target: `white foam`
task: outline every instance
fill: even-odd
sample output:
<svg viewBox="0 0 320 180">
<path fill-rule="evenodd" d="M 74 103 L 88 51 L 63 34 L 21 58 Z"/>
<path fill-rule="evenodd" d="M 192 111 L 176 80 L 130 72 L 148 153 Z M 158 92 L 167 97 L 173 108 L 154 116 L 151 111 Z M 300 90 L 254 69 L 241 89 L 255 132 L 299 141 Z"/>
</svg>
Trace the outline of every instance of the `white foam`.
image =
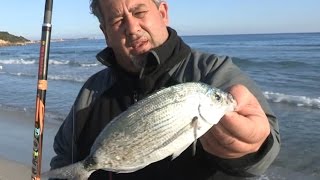
<svg viewBox="0 0 320 180">
<path fill-rule="evenodd" d="M 19 72 L 15 73 L 6 73 L 13 76 L 17 76 L 30 77 L 35 77 L 35 75 L 26 73 Z"/>
<path fill-rule="evenodd" d="M 73 66 L 90 67 L 96 67 L 100 65 L 99 63 L 79 63 L 74 61 L 66 60 L 56 60 L 50 59 L 49 62 L 50 65 L 69 65 Z M 4 65 L 27 65 L 38 64 L 38 60 L 33 60 L 15 59 L 10 59 L 6 60 L 0 60 L 0 71 L 1 70 L 3 69 L 3 65 L 2 67 L 1 64 Z"/>
<path fill-rule="evenodd" d="M 265 97 L 273 102 L 280 103 L 286 103 L 295 105 L 301 107 L 305 107 L 320 108 L 320 97 L 316 98 L 312 98 L 304 96 L 289 95 L 280 93 L 270 92 L 266 91 L 268 92 L 264 92 Z"/>
<path fill-rule="evenodd" d="M 79 82 L 83 83 L 84 82 L 87 80 L 87 77 L 85 76 L 82 77 L 69 75 L 48 75 L 48 80 L 64 81 Z M 14 73 L 5 73 L 12 76 L 26 77 L 30 77 L 35 78 L 36 76 L 36 74 L 30 74 L 21 72 L 18 72 Z M 1 72 L 0 70 L 0 73 L 4 73 L 6 72 Z"/>
<path fill-rule="evenodd" d="M 18 65 L 22 64 L 26 65 L 39 63 L 38 62 L 38 60 L 29 60 L 19 59 L 17 60 L 11 59 L 7 60 L 0 60 L 0 64 L 9 64 Z M 56 65 L 65 65 L 70 63 L 70 61 L 66 60 L 49 60 L 49 64 Z"/>
<path fill-rule="evenodd" d="M 82 77 L 84 78 L 79 77 L 75 77 L 70 75 L 48 75 L 48 79 L 51 80 L 56 80 L 65 81 L 80 82 L 85 82 L 87 79 L 87 77 Z"/>
<path fill-rule="evenodd" d="M 53 60 L 49 60 L 49 64 L 56 65 L 65 65 L 70 63 L 71 62 L 67 60 L 65 61 Z"/>
<path fill-rule="evenodd" d="M 10 60 L 0 60 L 0 64 L 24 64 L 26 65 L 31 64 L 35 64 L 35 60 L 26 60 L 22 59 L 16 60 L 8 59 Z"/>
<path fill-rule="evenodd" d="M 92 64 L 80 64 L 82 68 L 83 67 L 95 67 L 99 65 L 98 63 L 94 63 Z"/>
</svg>

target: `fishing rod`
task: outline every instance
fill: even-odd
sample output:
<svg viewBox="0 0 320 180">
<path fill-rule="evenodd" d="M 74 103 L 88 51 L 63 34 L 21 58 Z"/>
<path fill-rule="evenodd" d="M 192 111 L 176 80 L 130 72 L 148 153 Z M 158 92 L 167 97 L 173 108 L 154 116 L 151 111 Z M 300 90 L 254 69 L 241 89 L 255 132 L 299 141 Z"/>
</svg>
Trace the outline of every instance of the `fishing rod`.
<svg viewBox="0 0 320 180">
<path fill-rule="evenodd" d="M 42 28 L 42 34 L 40 44 L 39 62 L 38 75 L 37 90 L 36 99 L 35 122 L 35 126 L 33 134 L 34 139 L 33 140 L 32 163 L 32 171 L 31 180 L 41 180 L 41 163 L 42 157 L 43 135 L 44 126 L 45 112 L 45 104 L 47 85 L 47 80 L 48 64 L 50 47 L 51 31 L 52 27 L 51 23 L 52 15 L 52 10 L 53 0 L 46 0 L 45 5 L 44 18 Z"/>
</svg>

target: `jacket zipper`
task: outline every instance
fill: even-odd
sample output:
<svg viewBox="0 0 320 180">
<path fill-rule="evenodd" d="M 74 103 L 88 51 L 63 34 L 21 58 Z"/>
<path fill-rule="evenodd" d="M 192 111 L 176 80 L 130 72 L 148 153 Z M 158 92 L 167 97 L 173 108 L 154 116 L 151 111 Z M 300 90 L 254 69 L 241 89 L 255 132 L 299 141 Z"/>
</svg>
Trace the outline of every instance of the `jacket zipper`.
<svg viewBox="0 0 320 180">
<path fill-rule="evenodd" d="M 138 100 L 138 96 L 139 98 L 138 93 L 139 92 L 135 91 L 133 93 L 133 99 L 135 104 Z"/>
</svg>

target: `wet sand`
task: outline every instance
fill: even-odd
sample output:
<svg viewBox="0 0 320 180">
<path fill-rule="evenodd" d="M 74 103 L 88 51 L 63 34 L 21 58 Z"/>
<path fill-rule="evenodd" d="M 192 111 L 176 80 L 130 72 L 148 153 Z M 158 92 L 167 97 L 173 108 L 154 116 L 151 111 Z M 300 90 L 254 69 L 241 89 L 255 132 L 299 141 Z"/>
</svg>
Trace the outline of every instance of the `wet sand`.
<svg viewBox="0 0 320 180">
<path fill-rule="evenodd" d="M 17 180 L 30 179 L 31 175 L 32 159 L 33 141 L 34 119 L 33 115 L 22 112 L 8 111 L 0 109 L 0 180 Z M 59 127 L 61 122 L 49 121 L 45 120 L 45 128 L 44 130 L 42 158 L 42 173 L 50 168 L 49 163 L 54 154 L 52 146 L 53 140 L 56 133 Z"/>
</svg>

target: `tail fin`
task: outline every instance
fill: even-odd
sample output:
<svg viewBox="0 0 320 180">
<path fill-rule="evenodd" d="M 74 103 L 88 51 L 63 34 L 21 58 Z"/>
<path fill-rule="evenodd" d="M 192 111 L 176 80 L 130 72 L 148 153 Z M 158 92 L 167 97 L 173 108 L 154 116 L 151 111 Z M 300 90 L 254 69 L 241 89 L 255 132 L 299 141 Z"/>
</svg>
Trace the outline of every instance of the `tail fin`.
<svg viewBox="0 0 320 180">
<path fill-rule="evenodd" d="M 82 161 L 74 164 L 69 165 L 61 168 L 55 169 L 42 173 L 42 176 L 40 177 L 47 178 L 55 178 L 62 179 L 87 180 L 93 171 L 88 171 L 84 168 L 83 163 Z"/>
</svg>

